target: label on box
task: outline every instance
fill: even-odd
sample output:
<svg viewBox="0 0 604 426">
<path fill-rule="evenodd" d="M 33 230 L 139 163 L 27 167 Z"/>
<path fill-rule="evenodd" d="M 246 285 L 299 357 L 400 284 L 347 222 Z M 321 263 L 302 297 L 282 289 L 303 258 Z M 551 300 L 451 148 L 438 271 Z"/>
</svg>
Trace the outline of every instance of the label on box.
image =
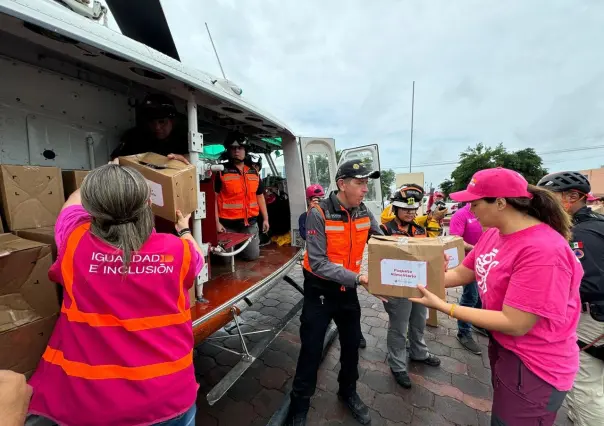
<svg viewBox="0 0 604 426">
<path fill-rule="evenodd" d="M 459 257 L 458 249 L 455 247 L 444 250 L 444 253 L 449 256 L 448 268 L 454 268 L 458 266 L 460 264 Z"/>
<path fill-rule="evenodd" d="M 151 190 L 151 197 L 150 197 L 152 204 L 162 207 L 164 206 L 163 194 L 161 185 L 155 182 L 146 179 L 147 183 L 148 183 Z"/>
<path fill-rule="evenodd" d="M 423 261 L 415 261 L 391 259 L 382 259 L 380 264 L 381 276 L 381 283 L 385 285 L 389 285 L 405 287 L 417 287 L 419 284 L 426 285 L 427 277 L 427 262 Z"/>
</svg>

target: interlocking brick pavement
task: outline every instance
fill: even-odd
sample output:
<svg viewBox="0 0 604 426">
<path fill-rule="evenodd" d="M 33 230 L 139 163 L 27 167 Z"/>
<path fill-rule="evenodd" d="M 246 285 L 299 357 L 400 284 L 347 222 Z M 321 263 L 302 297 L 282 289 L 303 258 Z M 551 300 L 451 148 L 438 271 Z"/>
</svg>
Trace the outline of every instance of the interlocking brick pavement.
<svg viewBox="0 0 604 426">
<path fill-rule="evenodd" d="M 395 381 L 386 362 L 386 330 L 388 318 L 381 301 L 359 288 L 359 297 L 362 310 L 362 329 L 367 341 L 367 348 L 360 351 L 358 392 L 371 409 L 373 426 L 388 426 L 407 425 L 418 426 L 489 425 L 492 396 L 487 348 L 488 340 L 482 336 L 476 336 L 483 350 L 483 356 L 474 355 L 463 349 L 456 338 L 457 324 L 445 315 L 439 315 L 439 327 L 426 327 L 426 339 L 430 350 L 441 358 L 442 364 L 438 369 L 412 363 L 409 372 L 414 385 L 411 390 L 402 389 Z M 298 332 L 300 321 L 297 315 L 263 354 L 221 400 L 211 407 L 207 404 L 206 394 L 229 370 L 238 360 L 237 356 L 204 344 L 198 350 L 195 362 L 200 388 L 198 403 L 197 425 L 241 426 L 252 425 L 265 425 L 283 401 L 291 386 L 300 345 Z M 308 421 L 309 425 L 358 425 L 337 398 L 340 345 L 336 338 L 327 354 L 318 374 L 317 392 L 312 400 Z M 248 330 L 251 323 L 273 326 L 302 296 L 286 282 L 281 282 L 256 304 L 242 315 Z M 560 411 L 556 426 L 571 425 L 564 406 Z M 451 301 L 458 301 L 461 289 L 449 289 L 446 296 Z M 291 275 L 300 285 L 303 278 L 298 266 Z M 240 350 L 238 338 L 230 338 L 228 347 Z M 261 339 L 263 335 L 252 335 L 248 341 L 250 345 Z"/>
</svg>

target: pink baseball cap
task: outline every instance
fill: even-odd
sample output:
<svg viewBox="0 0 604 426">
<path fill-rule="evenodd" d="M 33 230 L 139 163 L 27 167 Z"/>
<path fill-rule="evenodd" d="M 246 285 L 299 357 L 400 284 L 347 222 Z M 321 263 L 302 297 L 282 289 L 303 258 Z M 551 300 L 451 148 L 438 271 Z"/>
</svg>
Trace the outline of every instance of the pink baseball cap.
<svg viewBox="0 0 604 426">
<path fill-rule="evenodd" d="M 519 173 L 515 171 L 500 167 L 487 169 L 476 172 L 473 176 L 466 190 L 461 191 L 450 194 L 450 198 L 458 202 L 469 202 L 485 198 L 533 198 L 532 194 L 528 192 L 528 183 L 524 177 Z"/>
<path fill-rule="evenodd" d="M 591 192 L 587 194 L 587 199 L 585 200 L 590 201 L 595 201 L 599 200 L 599 198 L 594 196 Z"/>
<path fill-rule="evenodd" d="M 325 196 L 324 190 L 322 186 L 318 184 L 314 184 L 309 186 L 306 188 L 306 198 L 309 199 L 316 197 L 317 197 L 321 198 Z"/>
</svg>

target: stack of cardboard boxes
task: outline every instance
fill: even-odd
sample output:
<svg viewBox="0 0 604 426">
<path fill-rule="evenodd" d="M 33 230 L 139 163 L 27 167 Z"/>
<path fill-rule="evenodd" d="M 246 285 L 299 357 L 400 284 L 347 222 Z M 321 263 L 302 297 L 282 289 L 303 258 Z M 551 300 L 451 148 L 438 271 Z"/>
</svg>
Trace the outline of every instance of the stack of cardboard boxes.
<svg viewBox="0 0 604 426">
<path fill-rule="evenodd" d="M 55 167 L 0 165 L 0 369 L 9 369 L 31 376 L 44 351 L 58 315 L 62 292 L 59 287 L 48 278 L 48 271 L 57 256 L 57 250 L 54 238 L 54 226 L 59 213 L 67 197 L 81 186 L 88 171 L 79 170 L 65 171 Z M 142 155 L 120 158 L 120 164 L 140 170 L 152 189 L 152 207 L 154 214 L 172 222 L 176 222 L 175 209 L 181 210 L 186 216 L 197 208 L 197 192 L 195 167 L 154 154 Z M 190 293 L 192 300 L 196 297 L 194 285 Z"/>
<path fill-rule="evenodd" d="M 56 257 L 56 249 L 54 241 L 54 224 L 65 199 L 63 180 L 69 182 L 88 173 L 81 171 L 63 171 L 54 167 L 43 167 L 0 165 L 0 369 L 9 369 L 29 375 L 33 372 L 45 348 L 56 321 L 59 308 L 59 294 L 57 285 L 48 279 L 48 270 Z"/>
</svg>

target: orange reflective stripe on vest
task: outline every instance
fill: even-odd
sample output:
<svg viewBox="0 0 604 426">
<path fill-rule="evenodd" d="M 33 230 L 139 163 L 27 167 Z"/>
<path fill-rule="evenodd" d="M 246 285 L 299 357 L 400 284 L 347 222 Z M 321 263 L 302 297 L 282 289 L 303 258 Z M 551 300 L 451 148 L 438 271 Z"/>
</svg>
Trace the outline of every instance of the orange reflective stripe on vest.
<svg viewBox="0 0 604 426">
<path fill-rule="evenodd" d="M 75 251 L 81 239 L 90 228 L 90 224 L 86 223 L 75 229 L 68 239 L 65 252 L 62 260 L 61 267 L 65 290 L 71 301 L 70 308 L 66 307 L 64 302 L 61 310 L 66 316 L 69 321 L 88 324 L 95 327 L 118 326 L 130 331 L 137 331 L 185 323 L 191 319 L 191 311 L 185 308 L 184 282 L 190 263 L 191 255 L 189 245 L 182 239 L 184 249 L 183 260 L 180 270 L 179 281 L 179 297 L 177 303 L 178 313 L 155 316 L 130 319 L 121 319 L 109 314 L 90 313 L 79 311 L 73 291 L 74 271 L 74 259 Z"/>
<path fill-rule="evenodd" d="M 243 220 L 247 224 L 248 219 L 258 216 L 260 212 L 256 193 L 260 183 L 260 179 L 256 172 L 248 167 L 244 165 L 243 172 L 230 168 L 224 171 L 219 178 L 222 179 L 222 187 L 218 195 L 218 212 L 219 218 L 227 220 Z"/>
<path fill-rule="evenodd" d="M 159 328 L 174 325 L 184 324 L 191 319 L 190 310 L 186 309 L 186 300 L 184 290 L 184 283 L 190 266 L 191 256 L 190 247 L 186 240 L 181 240 L 183 244 L 183 256 L 182 263 L 179 273 L 179 295 L 176 304 L 178 312 L 170 314 L 138 318 L 122 319 L 110 314 L 103 314 L 80 311 L 77 306 L 77 301 L 74 295 L 74 263 L 76 250 L 81 240 L 89 230 L 90 223 L 79 226 L 71 233 L 68 239 L 61 263 L 61 268 L 65 292 L 69 296 L 70 306 L 66 307 L 66 301 L 64 300 L 61 312 L 65 314 L 68 321 L 87 324 L 92 327 L 121 327 L 131 332 Z M 192 365 L 192 351 L 180 359 L 153 364 L 133 367 L 114 365 L 92 365 L 77 361 L 66 359 L 63 352 L 48 345 L 42 357 L 44 361 L 61 367 L 68 376 L 84 378 L 89 380 L 108 379 L 144 380 L 169 375 L 180 371 Z"/>
<path fill-rule="evenodd" d="M 145 380 L 168 375 L 178 372 L 186 368 L 192 363 L 193 351 L 178 360 L 135 367 L 127 367 L 115 365 L 92 365 L 80 362 L 72 361 L 65 358 L 62 351 L 47 347 L 42 358 L 47 362 L 61 367 L 67 375 L 91 380 L 108 379 Z"/>
<path fill-rule="evenodd" d="M 365 245 L 368 239 L 371 222 L 369 216 L 359 217 L 351 217 L 347 210 L 342 208 L 342 214 L 346 214 L 348 221 L 338 220 L 332 220 L 327 218 L 322 206 L 316 206 L 316 207 L 325 220 L 325 234 L 327 242 L 327 257 L 330 262 L 343 267 L 356 273 L 360 272 Z M 304 259 L 304 268 L 311 273 L 313 272 L 309 261 L 307 252 Z"/>
</svg>

